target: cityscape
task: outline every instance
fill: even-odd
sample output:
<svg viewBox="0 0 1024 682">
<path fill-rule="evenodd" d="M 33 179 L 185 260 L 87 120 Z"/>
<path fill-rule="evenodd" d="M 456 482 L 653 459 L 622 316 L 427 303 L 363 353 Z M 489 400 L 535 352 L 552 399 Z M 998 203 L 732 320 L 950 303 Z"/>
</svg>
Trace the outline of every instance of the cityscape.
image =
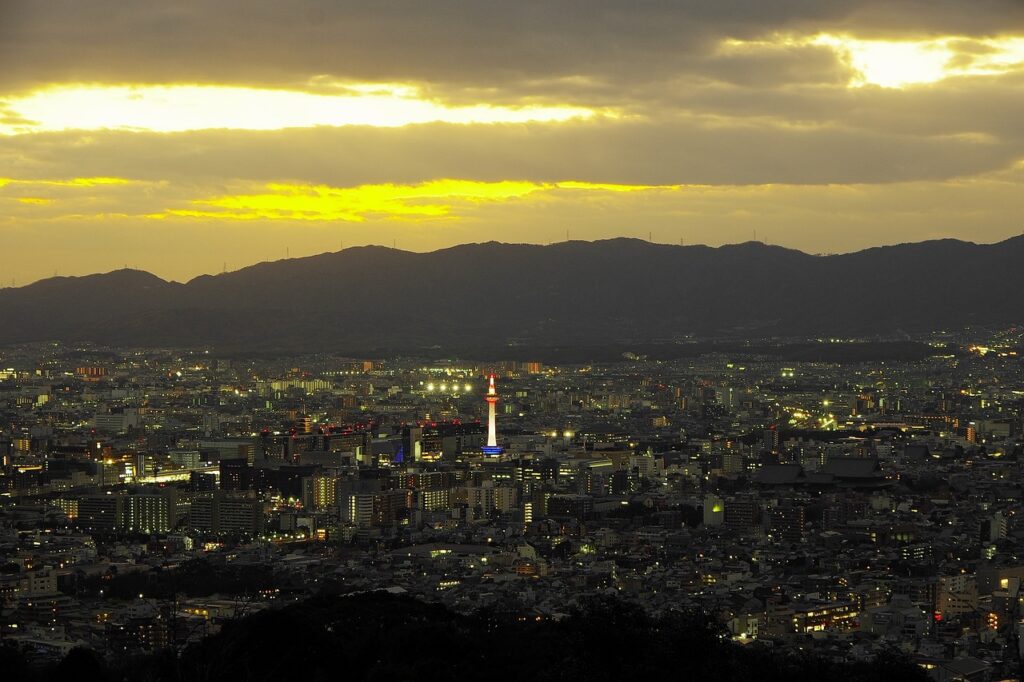
<svg viewBox="0 0 1024 682">
<path fill-rule="evenodd" d="M 808 344 L 693 351 L 665 361 L 626 351 L 617 362 L 549 364 L 543 362 L 347 357 L 325 354 L 278 358 L 222 357 L 213 352 L 33 344 L 5 348 L 0 356 L 3 641 L 35 661 L 54 661 L 83 646 L 113 659 L 187 647 L 239 618 L 292 605 L 316 595 L 407 595 L 463 614 L 500 613 L 519 621 L 560 621 L 594 596 L 609 596 L 656 616 L 683 611 L 705 614 L 736 646 L 799 648 L 836 661 L 865 661 L 896 650 L 939 679 L 1009 679 L 1018 671 L 1024 557 L 1019 556 L 1020 468 L 1023 462 L 1024 330 L 1012 328 L 928 335 L 915 359 L 895 358 L 889 344 L 857 339 L 811 339 Z M 859 360 L 814 359 L 853 353 L 863 345 Z"/>
<path fill-rule="evenodd" d="M 1024 679 L 1024 4 L 1023 0 L 172 0 L 0 0 L 0 682 L 654 682 L 1019 682 Z"/>
</svg>

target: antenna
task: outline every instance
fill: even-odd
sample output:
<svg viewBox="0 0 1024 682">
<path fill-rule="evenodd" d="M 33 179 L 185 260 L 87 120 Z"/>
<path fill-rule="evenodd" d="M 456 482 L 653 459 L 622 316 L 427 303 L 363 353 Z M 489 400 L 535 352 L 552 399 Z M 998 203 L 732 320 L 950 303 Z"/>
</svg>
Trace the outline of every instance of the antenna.
<svg viewBox="0 0 1024 682">
<path fill-rule="evenodd" d="M 652 235 L 653 235 L 652 231 L 649 231 L 648 241 L 652 243 L 653 239 Z"/>
<path fill-rule="evenodd" d="M 286 258 L 290 258 L 290 248 L 286 246 Z"/>
<path fill-rule="evenodd" d="M 566 231 L 566 240 L 567 242 L 570 241 L 570 233 L 568 229 Z"/>
</svg>

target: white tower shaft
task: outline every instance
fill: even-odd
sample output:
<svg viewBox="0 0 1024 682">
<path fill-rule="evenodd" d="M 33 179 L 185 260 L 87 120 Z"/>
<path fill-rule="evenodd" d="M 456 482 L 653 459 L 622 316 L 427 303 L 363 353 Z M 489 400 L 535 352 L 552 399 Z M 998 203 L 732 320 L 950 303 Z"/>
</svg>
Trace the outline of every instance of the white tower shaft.
<svg viewBox="0 0 1024 682">
<path fill-rule="evenodd" d="M 498 397 L 495 384 L 495 376 L 492 374 L 489 378 L 488 392 L 485 398 L 488 404 L 488 434 L 487 447 L 496 449 L 497 445 L 496 416 L 496 405 L 498 401 Z"/>
<path fill-rule="evenodd" d="M 489 402 L 488 440 L 487 443 L 488 447 L 497 447 L 496 426 L 496 402 Z"/>
</svg>

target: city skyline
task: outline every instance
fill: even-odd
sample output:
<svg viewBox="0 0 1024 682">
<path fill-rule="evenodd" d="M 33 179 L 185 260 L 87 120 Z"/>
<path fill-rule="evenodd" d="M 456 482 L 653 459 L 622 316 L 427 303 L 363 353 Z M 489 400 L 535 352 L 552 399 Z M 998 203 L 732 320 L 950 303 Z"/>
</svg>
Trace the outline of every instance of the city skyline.
<svg viewBox="0 0 1024 682">
<path fill-rule="evenodd" d="M 826 339 L 705 346 L 675 359 L 632 352 L 594 362 L 511 359 L 508 346 L 477 362 L 450 356 L 244 353 L 45 342 L 0 346 L 0 651 L 11 680 L 57 680 L 65 668 L 93 679 L 174 680 L 316 678 L 343 671 L 354 679 L 376 679 L 398 667 L 422 670 L 423 652 L 397 643 L 444 625 L 443 640 L 424 639 L 443 680 L 457 667 L 498 678 L 661 679 L 682 668 L 695 680 L 722 680 L 720 660 L 730 660 L 727 677 L 875 680 L 1019 679 L 1024 580 L 1020 475 L 1024 462 L 1024 329 L 1017 327 L 924 333 L 910 355 L 905 344 Z M 333 656 L 289 656 L 301 645 Z M 637 672 L 603 675 L 625 660 Z M 280 670 L 259 664 L 267 656 L 280 660 Z"/>
<path fill-rule="evenodd" d="M 419 252 L 479 241 L 542 243 L 627 236 L 673 244 L 729 244 L 757 239 L 808 252 L 847 252 L 887 244 L 949 237 L 991 243 L 1020 233 L 1024 64 L 1024 7 L 1011 1 L 931 3 L 926 16 L 911 2 L 780 3 L 618 3 L 516 3 L 498 7 L 462 2 L 364 7 L 347 3 L 175 3 L 171 6 L 9 2 L 0 9 L 0 164 L 4 284 L 117 269 L 126 265 L 178 280 L 266 261 L 373 243 Z"/>
</svg>

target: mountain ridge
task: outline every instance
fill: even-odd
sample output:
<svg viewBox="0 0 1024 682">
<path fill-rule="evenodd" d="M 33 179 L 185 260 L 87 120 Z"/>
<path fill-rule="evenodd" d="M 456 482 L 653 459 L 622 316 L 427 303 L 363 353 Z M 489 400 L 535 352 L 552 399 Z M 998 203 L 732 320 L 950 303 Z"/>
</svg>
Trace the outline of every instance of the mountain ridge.
<svg viewBox="0 0 1024 682">
<path fill-rule="evenodd" d="M 127 269 L 79 277 L 58 277 L 0 291 L 0 343 L 58 340 L 146 346 L 221 346 L 228 348 L 319 350 L 369 346 L 396 349 L 471 342 L 581 343 L 676 338 L 687 335 L 803 336 L 817 334 L 873 335 L 1024 321 L 1024 235 L 990 245 L 949 239 L 875 247 L 847 254 L 819 255 L 753 242 L 714 247 L 659 244 L 629 238 L 536 245 L 489 242 L 460 245 L 423 254 L 384 247 L 359 247 L 298 258 L 258 263 L 233 272 L 199 276 L 181 284 L 142 271 Z"/>
</svg>

